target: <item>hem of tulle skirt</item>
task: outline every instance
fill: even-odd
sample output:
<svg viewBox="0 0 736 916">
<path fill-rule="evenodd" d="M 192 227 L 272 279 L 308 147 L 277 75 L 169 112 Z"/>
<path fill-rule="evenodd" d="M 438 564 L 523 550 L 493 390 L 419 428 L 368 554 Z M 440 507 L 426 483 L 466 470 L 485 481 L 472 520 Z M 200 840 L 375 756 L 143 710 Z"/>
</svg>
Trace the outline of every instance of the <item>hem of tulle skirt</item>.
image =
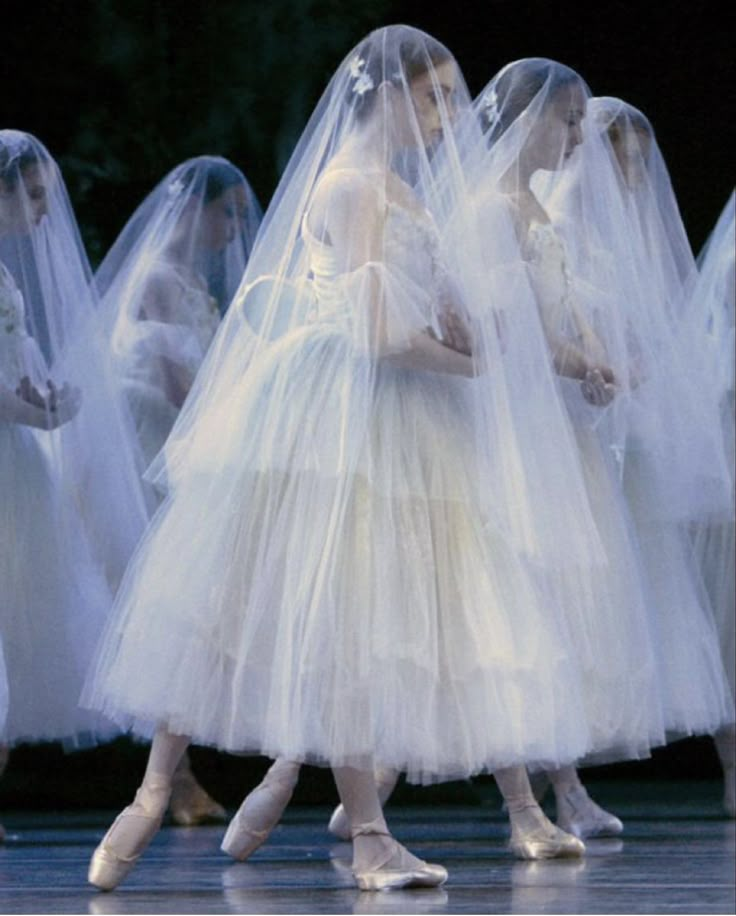
<svg viewBox="0 0 736 916">
<path fill-rule="evenodd" d="M 263 756 L 271 759 L 282 758 L 298 763 L 323 768 L 350 767 L 362 769 L 386 768 L 402 773 L 409 784 L 426 785 L 459 780 L 492 773 L 496 770 L 519 765 L 525 766 L 534 771 L 555 769 L 578 762 L 581 756 L 580 749 L 554 757 L 538 754 L 495 755 L 491 753 L 469 756 L 461 761 L 456 759 L 428 760 L 419 755 L 404 753 L 373 753 L 367 748 L 359 751 L 328 753 L 318 748 L 298 747 L 256 738 L 231 740 L 222 735 L 191 729 L 181 718 L 161 716 L 160 712 L 120 710 L 108 702 L 99 705 L 99 711 L 135 740 L 149 741 L 160 728 L 176 735 L 186 735 L 194 744 L 241 756 Z"/>
</svg>

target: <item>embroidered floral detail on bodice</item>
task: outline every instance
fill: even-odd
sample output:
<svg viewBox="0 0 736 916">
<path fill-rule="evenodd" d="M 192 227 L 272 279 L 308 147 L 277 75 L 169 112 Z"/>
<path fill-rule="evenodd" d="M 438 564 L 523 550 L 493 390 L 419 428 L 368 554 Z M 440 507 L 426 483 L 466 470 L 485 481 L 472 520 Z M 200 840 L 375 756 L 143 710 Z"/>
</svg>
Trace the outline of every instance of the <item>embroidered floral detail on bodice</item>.
<svg viewBox="0 0 736 916">
<path fill-rule="evenodd" d="M 427 326 L 436 326 L 436 314 L 440 309 L 447 285 L 447 272 L 441 256 L 439 236 L 435 223 L 428 211 L 419 208 L 411 209 L 394 202 L 387 202 L 383 244 L 385 267 L 403 275 L 422 291 L 424 302 L 413 302 L 414 307 L 420 308 L 424 314 Z M 345 294 L 342 281 L 350 275 L 339 271 L 336 255 L 331 245 L 316 238 L 308 229 L 306 218 L 303 222 L 303 232 L 308 254 L 308 265 L 317 302 L 316 314 L 311 316 L 315 320 L 350 321 L 353 305 Z"/>
</svg>

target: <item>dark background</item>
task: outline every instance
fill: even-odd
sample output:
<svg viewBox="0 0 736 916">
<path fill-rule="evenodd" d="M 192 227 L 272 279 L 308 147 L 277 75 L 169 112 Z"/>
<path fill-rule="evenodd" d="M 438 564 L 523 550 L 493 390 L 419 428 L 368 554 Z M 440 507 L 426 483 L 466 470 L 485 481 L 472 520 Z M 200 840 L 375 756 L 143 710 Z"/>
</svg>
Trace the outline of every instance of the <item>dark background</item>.
<svg viewBox="0 0 736 916">
<path fill-rule="evenodd" d="M 734 34 L 726 24 L 726 3 L 611 0 L 581 4 L 548 0 L 460 0 L 435 4 L 413 0 L 214 0 L 186 4 L 178 0 L 59 0 L 13 1 L 0 10 L 0 126 L 28 130 L 43 140 L 61 164 L 93 264 L 97 264 L 139 201 L 166 172 L 185 157 L 207 153 L 224 155 L 243 169 L 265 208 L 304 124 L 337 64 L 367 31 L 384 24 L 403 21 L 432 33 L 454 51 L 473 95 L 508 61 L 527 56 L 545 56 L 560 60 L 582 73 L 596 95 L 617 95 L 645 111 L 655 126 L 694 249 L 699 251 L 733 187 Z M 107 747 L 66 757 L 57 747 L 17 748 L 0 787 L 0 807 L 118 806 L 128 801 L 142 773 L 146 747 L 121 739 Z M 597 769 L 596 778 L 712 778 L 719 770 L 710 739 L 691 739 L 655 753 L 653 760 Z M 266 767 L 263 761 L 194 749 L 194 765 L 206 786 L 226 804 L 235 805 Z M 309 769 L 295 799 L 304 802 L 331 800 L 335 792 L 326 773 Z M 483 779 L 472 789 L 467 783 L 429 790 L 435 799 L 473 801 L 484 788 Z M 414 801 L 418 790 L 402 789 L 397 800 Z"/>
<path fill-rule="evenodd" d="M 454 51 L 474 96 L 506 62 L 525 56 L 548 56 L 578 69 L 597 95 L 617 95 L 645 111 L 655 126 L 695 250 L 699 250 L 733 187 L 734 33 L 726 23 L 727 4 L 713 0 L 684 2 L 615 0 L 585 4 L 550 0 L 275 0 L 36 0 L 26 3 L 11 0 L 0 14 L 0 124 L 38 134 L 62 165 L 93 264 L 98 262 L 138 202 L 169 169 L 188 156 L 210 153 L 225 155 L 243 169 L 265 207 L 303 126 L 337 64 L 368 30 L 384 24 L 404 21 L 434 34 Z"/>
</svg>

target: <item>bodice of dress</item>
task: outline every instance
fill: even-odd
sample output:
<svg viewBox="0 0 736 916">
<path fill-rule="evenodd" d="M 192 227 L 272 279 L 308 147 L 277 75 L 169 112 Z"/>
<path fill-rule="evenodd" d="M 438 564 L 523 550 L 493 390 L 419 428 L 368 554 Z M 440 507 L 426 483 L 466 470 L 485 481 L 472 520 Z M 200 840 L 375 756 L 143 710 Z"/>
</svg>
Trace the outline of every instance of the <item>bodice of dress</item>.
<svg viewBox="0 0 736 916">
<path fill-rule="evenodd" d="M 171 283 L 177 293 L 171 300 L 169 320 L 163 321 L 139 317 L 127 323 L 127 329 L 118 335 L 115 348 L 124 376 L 159 387 L 163 386 L 161 363 L 162 358 L 187 368 L 191 374 L 196 374 L 219 324 L 220 316 L 216 301 L 209 293 L 204 284 L 169 262 L 157 261 L 153 267 L 167 283 Z"/>
<path fill-rule="evenodd" d="M 551 223 L 543 223 L 535 221 L 530 224 L 523 251 L 543 321 L 548 330 L 554 330 L 555 334 L 574 339 L 578 337 L 579 333 L 574 317 L 575 308 L 573 279 L 570 271 L 564 242 Z"/>
<path fill-rule="evenodd" d="M 199 344 L 204 355 L 219 325 L 220 315 L 216 299 L 210 295 L 203 282 L 197 283 L 193 278 L 188 276 L 174 266 L 169 266 L 169 270 L 180 286 L 181 294 L 176 300 L 176 309 L 172 317 L 174 323 L 190 328 Z"/>
<path fill-rule="evenodd" d="M 553 223 L 533 221 L 529 227 L 523 250 L 531 282 L 535 292 L 541 318 L 551 345 L 559 344 L 565 341 L 575 344 L 594 362 L 609 363 L 605 344 L 606 310 L 612 307 L 604 290 L 587 282 L 573 271 L 564 239 Z M 598 268 L 604 276 L 610 265 L 599 262 L 603 254 L 596 251 Z M 629 350 L 636 353 L 635 341 L 629 340 L 627 344 Z"/>
<path fill-rule="evenodd" d="M 447 298 L 447 272 L 440 253 L 439 233 L 429 212 L 419 208 L 410 209 L 396 202 L 387 201 L 383 244 L 384 260 L 382 266 L 388 274 L 412 290 L 411 303 L 412 318 L 415 324 L 421 315 L 421 327 L 431 327 L 437 331 L 437 316 Z M 307 250 L 307 260 L 317 304 L 315 320 L 350 323 L 355 305 L 348 294 L 350 275 L 340 271 L 336 254 L 332 246 L 316 238 L 309 230 L 306 213 L 301 226 Z"/>
<path fill-rule="evenodd" d="M 4 264 L 0 263 L 0 381 L 14 391 L 23 375 L 28 375 L 36 384 L 45 382 L 45 364 L 41 352 L 33 338 L 28 334 L 25 321 L 25 308 L 23 296 L 14 279 Z"/>
</svg>

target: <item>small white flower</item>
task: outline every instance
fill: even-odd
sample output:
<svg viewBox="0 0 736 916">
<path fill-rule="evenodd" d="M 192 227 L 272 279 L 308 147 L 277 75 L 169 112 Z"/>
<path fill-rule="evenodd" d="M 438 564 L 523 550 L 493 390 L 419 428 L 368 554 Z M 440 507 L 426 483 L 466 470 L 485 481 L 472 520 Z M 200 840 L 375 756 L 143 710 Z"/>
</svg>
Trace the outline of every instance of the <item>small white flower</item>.
<svg viewBox="0 0 736 916">
<path fill-rule="evenodd" d="M 351 77 L 358 78 L 361 74 L 362 70 L 365 65 L 365 60 L 358 55 L 355 55 L 350 61 L 348 65 Z"/>
<path fill-rule="evenodd" d="M 180 196 L 183 192 L 185 188 L 184 182 L 179 177 L 171 181 L 167 189 L 169 197 L 174 198 Z"/>
<path fill-rule="evenodd" d="M 360 96 L 373 89 L 374 85 L 373 79 L 367 73 L 361 73 L 357 79 L 353 87 L 353 92 Z"/>
<path fill-rule="evenodd" d="M 484 111 L 488 126 L 491 127 L 498 121 L 500 114 L 498 103 L 498 97 L 495 88 L 491 88 L 482 96 L 481 105 Z"/>
<path fill-rule="evenodd" d="M 357 55 L 350 60 L 348 65 L 351 78 L 355 80 L 351 91 L 361 96 L 374 88 L 374 80 L 364 71 L 366 60 Z"/>
</svg>

